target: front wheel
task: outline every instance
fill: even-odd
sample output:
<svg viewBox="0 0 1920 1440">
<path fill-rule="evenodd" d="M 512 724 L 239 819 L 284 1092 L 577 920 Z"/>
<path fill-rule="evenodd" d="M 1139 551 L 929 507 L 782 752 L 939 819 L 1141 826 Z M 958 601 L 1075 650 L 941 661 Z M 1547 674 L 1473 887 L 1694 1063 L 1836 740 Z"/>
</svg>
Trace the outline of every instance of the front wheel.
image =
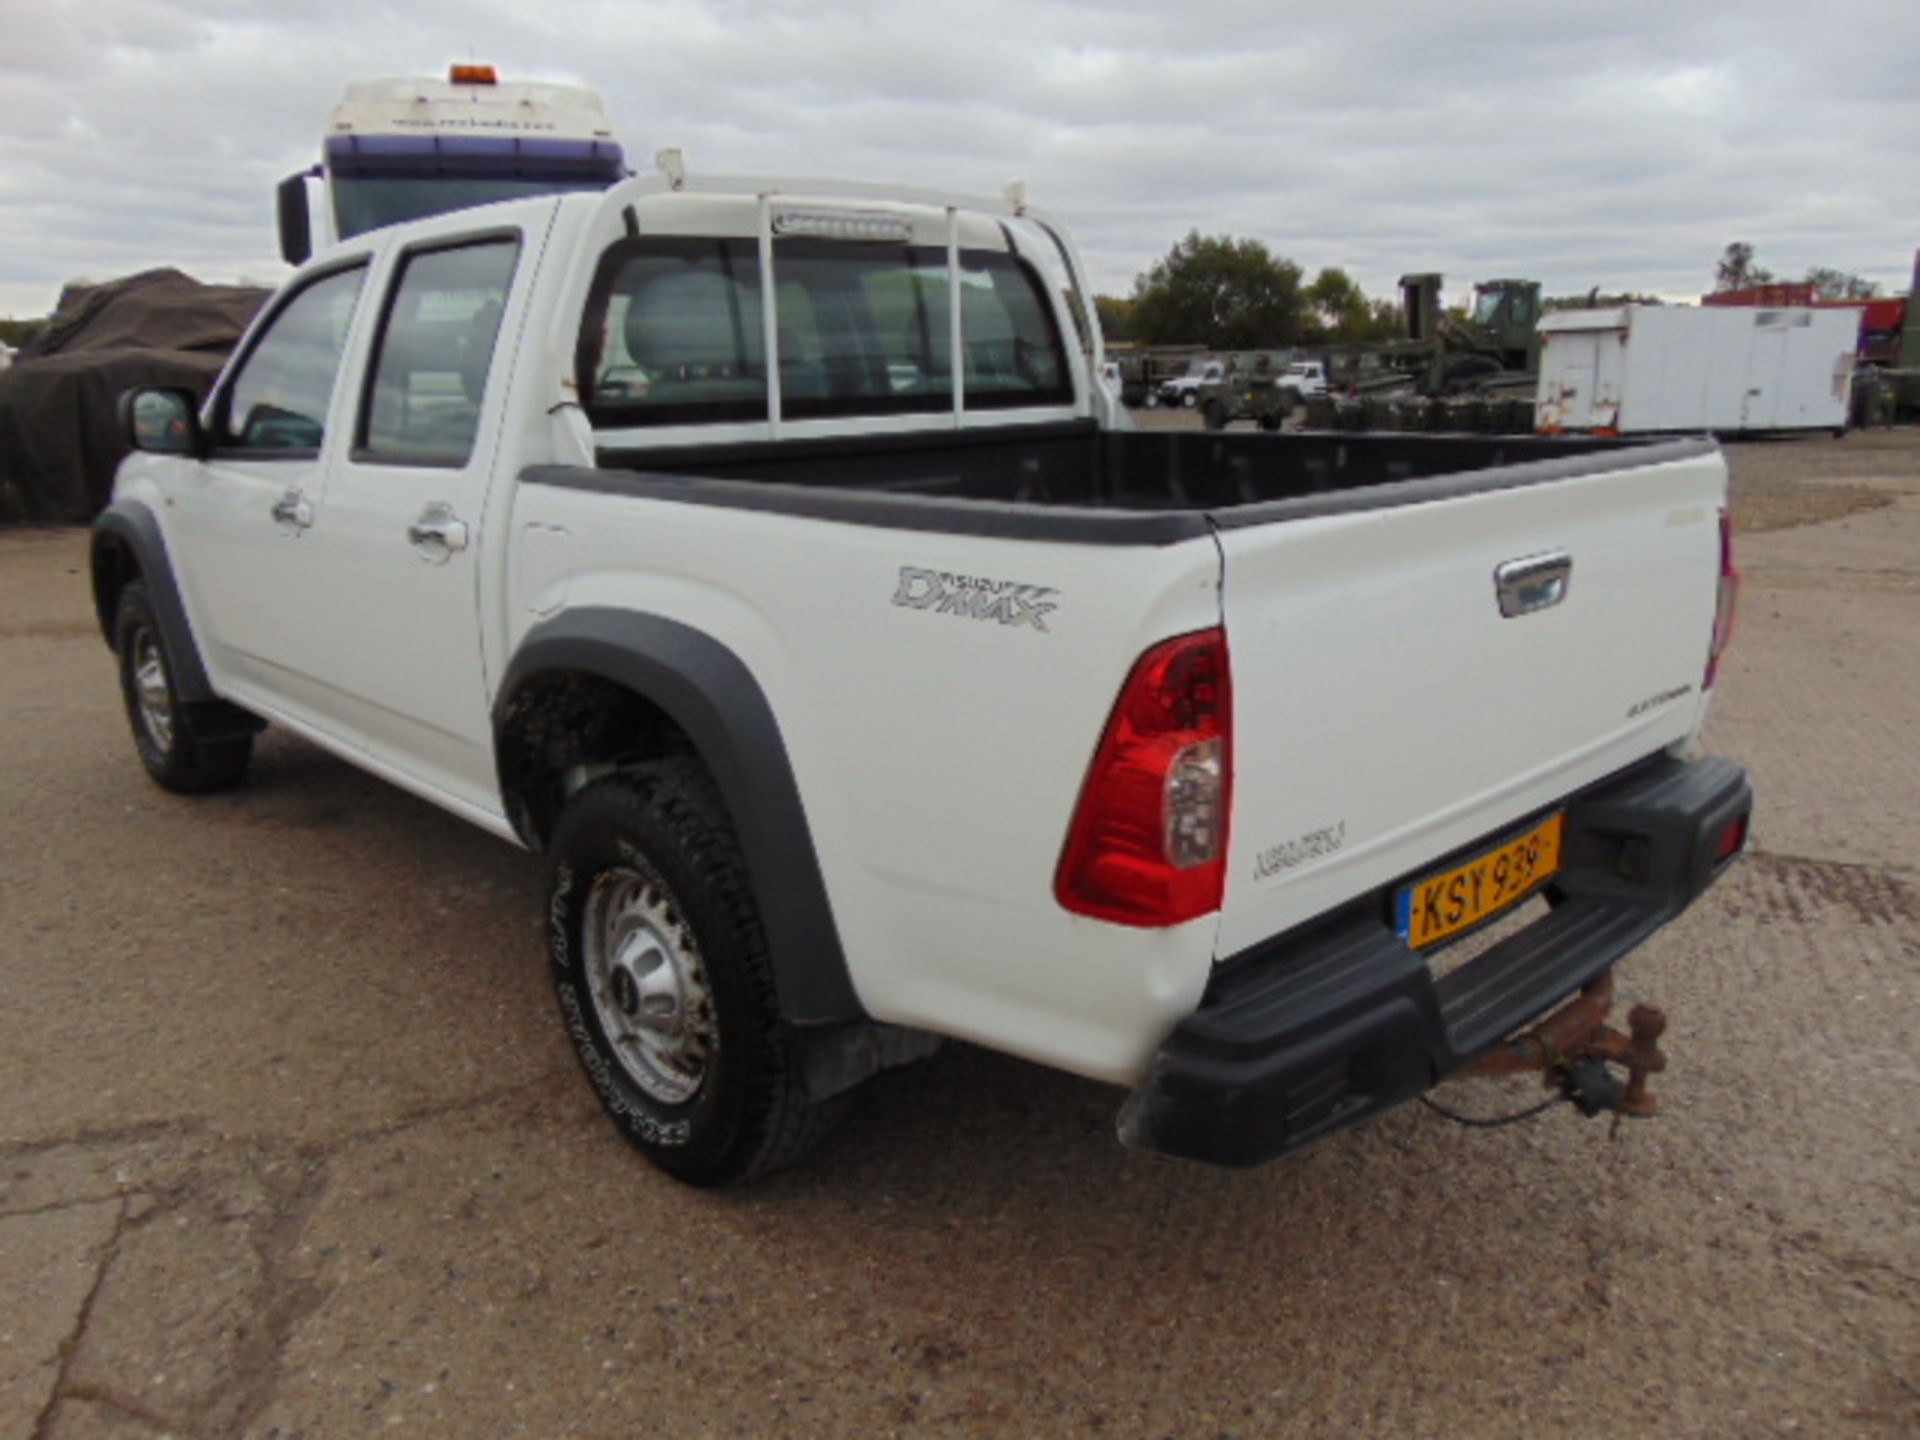
<svg viewBox="0 0 1920 1440">
<path fill-rule="evenodd" d="M 1210 400 L 1202 407 L 1203 422 L 1208 430 L 1224 430 L 1229 423 L 1229 417 L 1225 409 L 1219 402 Z"/>
<path fill-rule="evenodd" d="M 622 1133 L 653 1162 L 685 1183 L 706 1188 L 755 1179 L 797 1159 L 826 1135 L 842 1107 L 808 1102 L 791 1033 L 780 1012 L 766 939 L 729 819 L 705 772 L 694 762 L 675 759 L 590 784 L 570 801 L 553 833 L 549 937 L 554 981 L 564 1023 L 601 1102 Z"/>
<path fill-rule="evenodd" d="M 1145 408 L 1154 409 L 1159 408 L 1162 402 L 1160 396 L 1156 390 L 1149 390 L 1144 399 Z"/>
<path fill-rule="evenodd" d="M 209 740 L 198 738 L 190 728 L 174 682 L 174 659 L 144 583 L 132 580 L 119 594 L 114 633 L 123 700 L 137 753 L 149 776 L 164 788 L 177 793 L 200 793 L 228 787 L 242 779 L 251 759 L 253 736 L 246 732 Z"/>
</svg>

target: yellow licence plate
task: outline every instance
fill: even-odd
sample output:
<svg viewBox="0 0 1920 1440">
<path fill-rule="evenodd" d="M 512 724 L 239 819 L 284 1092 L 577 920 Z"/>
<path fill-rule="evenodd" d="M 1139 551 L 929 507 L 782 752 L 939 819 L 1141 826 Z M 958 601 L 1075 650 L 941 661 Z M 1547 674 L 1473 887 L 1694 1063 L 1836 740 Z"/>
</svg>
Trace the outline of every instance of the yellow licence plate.
<svg viewBox="0 0 1920 1440">
<path fill-rule="evenodd" d="M 1469 928 L 1524 898 L 1559 869 L 1564 813 L 1555 813 L 1526 833 L 1460 865 L 1402 887 L 1394 897 L 1397 933 L 1417 950 Z"/>
</svg>

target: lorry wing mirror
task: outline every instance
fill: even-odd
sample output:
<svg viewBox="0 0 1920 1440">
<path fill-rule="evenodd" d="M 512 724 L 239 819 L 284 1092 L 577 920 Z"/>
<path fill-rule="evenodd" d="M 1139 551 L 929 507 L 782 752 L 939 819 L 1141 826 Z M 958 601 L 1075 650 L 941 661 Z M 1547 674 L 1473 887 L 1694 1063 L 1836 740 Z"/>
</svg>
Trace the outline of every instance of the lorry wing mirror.
<svg viewBox="0 0 1920 1440">
<path fill-rule="evenodd" d="M 189 390 L 170 388 L 144 388 L 123 392 L 119 407 L 123 437 L 133 450 L 156 454 L 197 456 L 202 453 L 202 434 L 199 424 L 195 398 Z"/>
<path fill-rule="evenodd" d="M 312 251 L 308 197 L 306 182 L 312 171 L 303 171 L 282 179 L 277 189 L 277 210 L 280 248 L 283 259 L 290 265 L 298 267 L 311 257 Z"/>
</svg>

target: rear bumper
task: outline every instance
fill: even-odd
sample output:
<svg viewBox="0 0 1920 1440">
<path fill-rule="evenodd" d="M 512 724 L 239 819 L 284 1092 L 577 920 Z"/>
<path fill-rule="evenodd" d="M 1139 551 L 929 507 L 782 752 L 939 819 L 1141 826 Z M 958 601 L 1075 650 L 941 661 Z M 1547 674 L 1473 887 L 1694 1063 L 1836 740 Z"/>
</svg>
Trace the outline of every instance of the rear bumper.
<svg viewBox="0 0 1920 1440">
<path fill-rule="evenodd" d="M 1723 759 L 1660 760 L 1567 801 L 1562 870 L 1554 882 L 1555 907 L 1539 920 L 1438 981 L 1390 927 L 1391 887 L 1304 931 L 1284 936 L 1222 963 L 1199 1009 L 1169 1035 L 1121 1112 L 1121 1138 L 1130 1145 L 1217 1164 L 1256 1165 L 1424 1091 L 1589 983 L 1690 904 L 1733 860 L 1716 853 L 1722 832 L 1751 809 L 1752 791 L 1744 768 Z"/>
</svg>

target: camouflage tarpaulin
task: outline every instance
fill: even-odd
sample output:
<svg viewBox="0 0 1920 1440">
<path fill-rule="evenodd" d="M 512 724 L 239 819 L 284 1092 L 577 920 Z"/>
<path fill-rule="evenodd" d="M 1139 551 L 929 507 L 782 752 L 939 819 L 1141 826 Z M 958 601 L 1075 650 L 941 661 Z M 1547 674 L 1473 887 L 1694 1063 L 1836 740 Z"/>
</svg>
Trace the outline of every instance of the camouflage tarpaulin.
<svg viewBox="0 0 1920 1440">
<path fill-rule="evenodd" d="M 163 268 L 92 286 L 68 286 L 49 325 L 23 348 L 14 365 L 0 374 L 0 522 L 75 523 L 89 521 L 104 505 L 125 446 L 119 432 L 115 406 L 122 391 L 145 385 L 180 386 L 203 395 L 268 292 L 254 287 L 205 285 L 178 271 Z"/>
</svg>

